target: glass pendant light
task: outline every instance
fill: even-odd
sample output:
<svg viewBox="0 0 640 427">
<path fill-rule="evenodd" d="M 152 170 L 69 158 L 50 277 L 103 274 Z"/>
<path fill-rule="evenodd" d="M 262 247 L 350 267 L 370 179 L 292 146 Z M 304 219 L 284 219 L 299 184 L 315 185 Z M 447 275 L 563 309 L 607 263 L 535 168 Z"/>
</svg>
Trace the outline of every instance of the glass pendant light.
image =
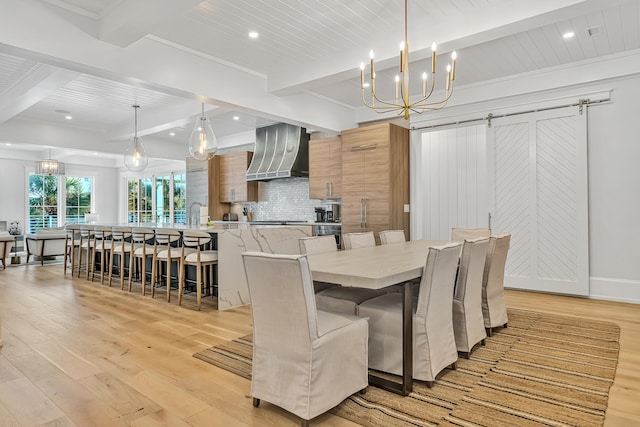
<svg viewBox="0 0 640 427">
<path fill-rule="evenodd" d="M 210 119 L 204 115 L 204 103 L 202 103 L 202 114 L 196 121 L 192 132 L 189 138 L 189 151 L 192 157 L 198 160 L 207 160 L 214 156 L 217 149 L 217 141 L 211 125 Z"/>
<path fill-rule="evenodd" d="M 129 142 L 127 150 L 124 159 L 125 165 L 127 169 L 133 172 L 141 172 L 148 166 L 148 158 L 141 138 L 137 134 L 137 110 L 141 107 L 137 105 L 133 105 L 135 114 L 134 137 Z"/>
</svg>

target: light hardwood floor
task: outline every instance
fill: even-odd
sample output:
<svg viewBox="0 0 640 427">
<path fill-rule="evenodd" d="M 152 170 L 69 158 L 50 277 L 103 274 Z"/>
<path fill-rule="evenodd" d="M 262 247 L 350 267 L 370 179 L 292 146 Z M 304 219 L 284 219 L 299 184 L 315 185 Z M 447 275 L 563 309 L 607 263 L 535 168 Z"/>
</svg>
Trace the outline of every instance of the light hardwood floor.
<svg viewBox="0 0 640 427">
<path fill-rule="evenodd" d="M 3 321 L 4 346 L 0 351 L 0 426 L 74 425 L 191 426 L 299 425 L 299 419 L 265 402 L 257 409 L 251 405 L 249 381 L 193 358 L 192 353 L 251 332 L 251 315 L 247 307 L 218 313 L 211 298 L 203 300 L 202 312 L 195 311 L 195 297 L 185 296 L 182 308 L 176 305 L 177 297 L 167 304 L 164 292 L 156 293 L 155 299 L 126 291 L 82 279 L 63 278 L 61 265 L 39 266 L 11 266 L 0 272 L 0 317 Z M 640 333 L 640 305 L 635 305 L 523 292 L 507 291 L 507 302 L 510 307 L 614 321 L 621 326 L 621 352 L 615 382 L 611 390 L 606 426 L 640 425 Z M 351 422 L 326 413 L 311 422 L 315 426 L 355 426 Z"/>
</svg>

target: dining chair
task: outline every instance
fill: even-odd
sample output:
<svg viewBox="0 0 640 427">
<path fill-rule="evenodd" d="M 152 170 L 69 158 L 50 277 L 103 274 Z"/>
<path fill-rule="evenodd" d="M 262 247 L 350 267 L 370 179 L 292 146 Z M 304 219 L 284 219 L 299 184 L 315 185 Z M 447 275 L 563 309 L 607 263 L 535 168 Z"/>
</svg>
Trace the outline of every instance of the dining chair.
<svg viewBox="0 0 640 427">
<path fill-rule="evenodd" d="M 365 247 L 376 246 L 374 232 L 370 231 L 366 232 L 346 233 L 342 235 L 343 239 L 345 250 L 355 249 Z"/>
<path fill-rule="evenodd" d="M 308 421 L 334 407 L 354 393 L 366 389 L 368 384 L 367 356 L 368 352 L 368 327 L 366 319 L 323 311 L 316 308 L 310 268 L 306 255 L 284 255 L 253 252 L 244 252 L 242 257 L 249 290 L 253 327 L 253 348 L 251 394 L 255 408 L 263 400 L 282 408 L 303 419 L 302 425 L 308 425 Z"/>
<path fill-rule="evenodd" d="M 418 295 L 413 297 L 413 378 L 427 382 L 427 387 L 432 387 L 438 374 L 447 367 L 455 369 L 458 356 L 453 327 L 452 304 L 454 287 L 461 244 L 457 242 L 452 242 L 445 245 L 429 248 Z M 392 292 L 363 302 L 359 307 L 359 316 L 369 318 L 369 368 L 401 376 L 403 369 L 403 297 L 402 293 Z"/>
<path fill-rule="evenodd" d="M 299 238 L 300 253 L 309 255 L 314 254 L 332 252 L 338 251 L 336 241 L 333 235 L 324 235 L 322 236 L 316 236 Z M 313 281 L 315 294 L 328 288 L 338 286 L 334 284 L 325 282 Z"/>
<path fill-rule="evenodd" d="M 353 315 L 358 315 L 358 305 L 367 300 L 384 294 L 387 290 L 381 290 L 350 287 L 334 286 L 336 287 L 329 287 L 316 293 L 316 303 L 319 309 Z M 349 233 L 342 235 L 346 250 L 375 246 L 375 240 L 373 232 L 364 232 L 362 233 Z"/>
<path fill-rule="evenodd" d="M 7 260 L 9 257 L 14 244 L 15 244 L 15 237 L 7 232 L 0 232 L 0 258 L 2 262 L 3 269 L 6 269 Z"/>
<path fill-rule="evenodd" d="M 482 304 L 483 275 L 489 239 L 485 237 L 472 240 L 464 240 L 459 265 L 453 300 L 453 322 L 457 351 L 468 359 L 475 345 L 481 342 L 484 346 L 486 335 L 483 318 Z"/>
<path fill-rule="evenodd" d="M 136 273 L 136 277 L 140 274 L 141 288 L 141 292 L 143 296 L 146 294 L 146 282 L 147 272 L 146 268 L 147 260 L 153 260 L 154 253 L 155 233 L 153 229 L 132 227 L 131 242 L 131 246 L 129 272 L 128 280 L 129 292 L 131 292 L 134 272 Z M 153 288 L 153 281 L 151 285 Z"/>
<path fill-rule="evenodd" d="M 511 234 L 505 233 L 497 236 L 491 236 L 490 238 L 484 270 L 482 296 L 482 309 L 484 321 L 484 326 L 488 336 L 492 336 L 493 328 L 500 327 L 507 327 L 508 319 L 504 297 L 504 279 L 507 256 L 510 245 Z"/>
<path fill-rule="evenodd" d="M 171 293 L 172 265 L 175 261 L 179 272 L 179 266 L 182 255 L 182 250 L 180 246 L 181 233 L 177 230 L 167 229 L 157 229 L 155 235 L 152 268 L 152 276 L 151 283 L 152 299 L 155 295 L 155 287 L 161 282 L 162 274 L 162 265 L 166 263 L 166 282 L 167 302 L 170 302 Z M 175 279 L 179 282 L 179 276 Z"/>
<path fill-rule="evenodd" d="M 489 237 L 492 231 L 488 228 L 452 228 L 451 235 L 451 241 L 457 241 L 461 242 L 467 239 L 474 239 L 484 237 Z"/>
<path fill-rule="evenodd" d="M 215 275 L 212 267 L 218 263 L 218 251 L 210 249 L 203 250 L 202 248 L 211 245 L 212 237 L 208 232 L 193 230 L 185 230 L 182 235 L 182 251 L 180 261 L 180 267 L 178 297 L 178 305 L 181 305 L 185 282 L 185 276 L 186 266 L 191 265 L 196 267 L 196 284 L 197 306 L 199 311 L 201 307 L 203 279 L 203 268 L 208 268 L 208 275 L 204 274 L 209 278 L 208 289 L 213 295 L 214 279 Z"/>
<path fill-rule="evenodd" d="M 100 280 L 101 284 L 104 284 L 105 274 L 105 270 L 107 259 L 110 255 L 111 251 L 111 243 L 110 241 L 112 233 L 112 228 L 109 226 L 102 226 L 98 225 L 94 227 L 93 242 L 91 262 L 89 267 L 91 271 L 91 281 L 95 280 L 96 268 L 96 258 L 99 254 L 100 272 Z"/>
<path fill-rule="evenodd" d="M 111 243 L 109 264 L 108 283 L 111 287 L 112 281 L 114 264 L 117 257 L 118 265 L 117 271 L 120 280 L 121 290 L 124 290 L 124 280 L 127 263 L 127 256 L 131 257 L 131 243 L 127 241 L 131 238 L 132 231 L 132 227 L 124 227 L 114 226 L 112 229 Z"/>
<path fill-rule="evenodd" d="M 379 232 L 380 242 L 381 240 L 381 245 L 384 245 L 396 243 L 401 243 L 406 241 L 404 230 L 385 230 Z"/>
<path fill-rule="evenodd" d="M 80 248 L 80 224 L 66 224 L 65 227 L 66 239 L 65 246 L 64 263 L 63 274 L 66 275 L 67 269 L 67 263 L 69 263 L 71 270 L 71 274 L 72 278 L 76 267 L 77 254 L 79 254 Z"/>
</svg>

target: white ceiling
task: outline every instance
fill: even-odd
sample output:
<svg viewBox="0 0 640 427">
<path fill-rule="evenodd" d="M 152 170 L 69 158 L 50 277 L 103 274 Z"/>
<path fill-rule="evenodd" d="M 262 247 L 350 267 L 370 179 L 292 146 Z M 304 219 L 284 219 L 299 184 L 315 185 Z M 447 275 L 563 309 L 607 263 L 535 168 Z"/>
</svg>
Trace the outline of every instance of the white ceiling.
<svg viewBox="0 0 640 427">
<path fill-rule="evenodd" d="M 187 154 L 187 139 L 203 101 L 217 136 L 223 140 L 280 120 L 326 132 L 335 132 L 363 121 L 380 118 L 362 108 L 358 64 L 367 60 L 371 47 L 376 53 L 378 91 L 392 97 L 399 42 L 403 37 L 403 1 L 393 0 L 0 0 L 0 143 L 65 146 L 67 162 L 82 149 L 117 155 L 133 132 L 133 104 L 140 105 L 138 133 L 158 147 L 154 156 L 182 160 Z M 409 0 L 409 36 L 413 94 L 421 91 L 420 73 L 430 65 L 431 41 L 439 42 L 438 76 L 443 76 L 449 52 L 458 51 L 456 82 L 458 88 L 514 75 L 574 64 L 640 49 L 640 0 Z M 32 129 L 47 126 L 51 141 Z M 250 30 L 260 32 L 257 41 L 247 37 Z M 574 30 L 575 37 L 566 41 L 561 34 Z M 66 121 L 66 111 L 74 118 Z"/>
</svg>

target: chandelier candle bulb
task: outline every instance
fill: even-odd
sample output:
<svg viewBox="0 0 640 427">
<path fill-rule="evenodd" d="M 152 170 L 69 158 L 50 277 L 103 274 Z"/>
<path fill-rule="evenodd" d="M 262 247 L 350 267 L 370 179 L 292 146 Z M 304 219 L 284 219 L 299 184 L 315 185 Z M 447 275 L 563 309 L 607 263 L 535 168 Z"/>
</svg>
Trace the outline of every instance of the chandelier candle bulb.
<svg viewBox="0 0 640 427">
<path fill-rule="evenodd" d="M 436 52 L 437 46 L 435 42 L 433 42 L 432 45 L 432 74 L 435 74 L 436 72 Z"/>
<path fill-rule="evenodd" d="M 446 86 L 446 91 L 448 92 L 450 88 L 451 74 L 451 66 L 449 63 L 447 66 Z"/>
<path fill-rule="evenodd" d="M 425 72 L 424 71 L 422 75 L 423 85 L 423 97 L 426 97 L 426 91 L 427 77 L 427 73 Z"/>
<path fill-rule="evenodd" d="M 361 85 L 361 89 L 364 90 L 364 64 L 365 63 L 361 62 L 360 67 Z"/>
<path fill-rule="evenodd" d="M 399 75 L 396 75 L 395 78 L 395 96 L 396 102 L 398 101 L 399 85 Z"/>
<path fill-rule="evenodd" d="M 373 50 L 370 50 L 370 73 L 372 81 L 374 78 L 375 80 L 374 62 L 374 54 Z"/>
<path fill-rule="evenodd" d="M 455 79 L 455 67 L 457 55 L 455 51 L 453 51 L 451 56 L 452 60 L 451 67 L 451 81 L 454 81 Z"/>
</svg>

